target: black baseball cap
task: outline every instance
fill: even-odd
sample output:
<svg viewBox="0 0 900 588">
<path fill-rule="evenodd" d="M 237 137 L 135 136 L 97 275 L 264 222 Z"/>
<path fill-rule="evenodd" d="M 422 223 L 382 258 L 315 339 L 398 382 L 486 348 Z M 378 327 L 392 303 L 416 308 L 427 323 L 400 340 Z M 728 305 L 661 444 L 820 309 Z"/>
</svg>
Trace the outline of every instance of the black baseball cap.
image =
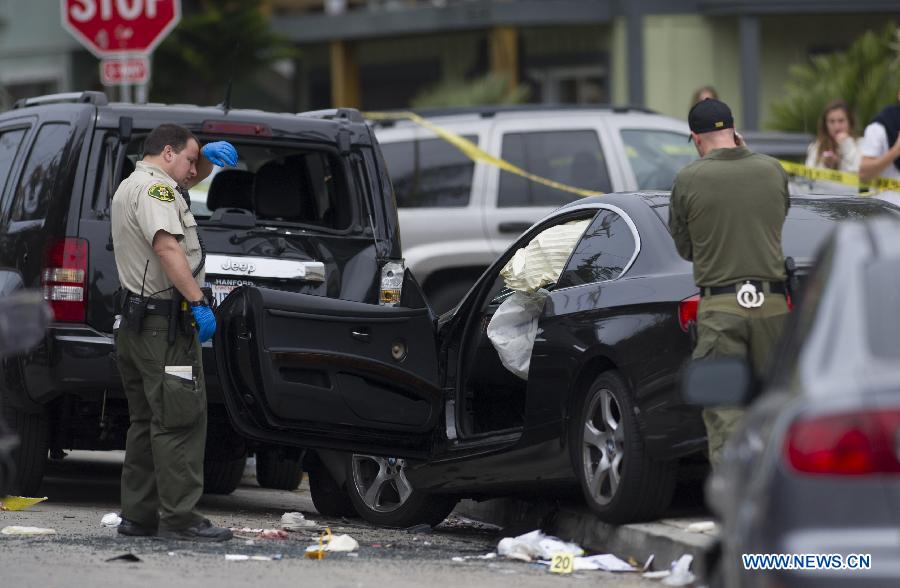
<svg viewBox="0 0 900 588">
<path fill-rule="evenodd" d="M 695 104 L 689 112 L 688 117 L 689 126 L 691 131 L 699 134 L 721 130 L 725 129 L 734 128 L 734 123 L 732 114 L 730 108 L 723 102 L 713 98 L 708 98 Z"/>
</svg>

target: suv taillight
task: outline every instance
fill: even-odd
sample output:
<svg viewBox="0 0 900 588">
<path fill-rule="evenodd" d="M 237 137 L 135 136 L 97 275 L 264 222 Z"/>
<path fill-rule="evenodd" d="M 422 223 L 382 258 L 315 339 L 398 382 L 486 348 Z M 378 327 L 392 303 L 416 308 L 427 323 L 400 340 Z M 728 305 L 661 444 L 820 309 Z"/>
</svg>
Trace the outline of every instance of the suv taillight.
<svg viewBox="0 0 900 588">
<path fill-rule="evenodd" d="M 49 302 L 57 321 L 76 322 L 84 322 L 86 314 L 86 285 L 88 254 L 88 243 L 85 239 L 73 238 L 65 238 L 50 241 L 45 253 L 41 282 L 43 296 Z"/>
<path fill-rule="evenodd" d="M 784 445 L 785 461 L 797 471 L 808 474 L 822 474 L 842 476 L 852 476 L 900 473 L 900 464 L 897 453 L 898 432 L 900 432 L 900 410 L 876 410 L 845 413 L 799 419 L 790 426 Z"/>
<path fill-rule="evenodd" d="M 689 332 L 691 323 L 695 323 L 697 320 L 698 308 L 700 299 L 700 295 L 698 294 L 682 300 L 679 304 L 679 309 L 678 316 L 681 329 L 685 332 Z"/>
<path fill-rule="evenodd" d="M 399 303 L 401 294 L 405 269 L 404 261 L 388 261 L 382 268 L 379 304 L 389 306 L 394 306 Z"/>
</svg>

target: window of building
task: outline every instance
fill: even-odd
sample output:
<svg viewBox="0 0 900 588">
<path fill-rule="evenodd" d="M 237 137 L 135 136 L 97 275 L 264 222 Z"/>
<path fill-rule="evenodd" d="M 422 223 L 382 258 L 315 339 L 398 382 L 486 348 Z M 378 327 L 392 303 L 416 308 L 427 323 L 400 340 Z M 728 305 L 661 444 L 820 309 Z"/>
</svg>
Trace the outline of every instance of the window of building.
<svg viewBox="0 0 900 588">
<path fill-rule="evenodd" d="M 65 123 L 47 123 L 40 128 L 24 167 L 14 198 L 11 221 L 25 221 L 44 219 L 58 178 L 65 175 L 62 166 L 73 131 L 73 127 Z"/>
<path fill-rule="evenodd" d="M 452 145 L 442 139 L 430 139 L 395 142 L 381 145 L 382 151 L 394 189 L 398 207 L 416 208 L 421 207 L 463 207 L 468 205 L 470 199 L 474 169 L 474 162 Z M 463 138 L 477 144 L 478 139 L 474 134 Z"/>
<path fill-rule="evenodd" d="M 533 174 L 578 188 L 608 193 L 611 189 L 606 161 L 596 132 L 592 130 L 572 130 L 542 132 L 508 133 L 503 138 L 501 155 L 503 159 Z M 540 184 L 508 172 L 501 171 L 498 201 L 500 207 L 558 206 L 578 198 L 575 194 Z"/>
<path fill-rule="evenodd" d="M 616 279 L 622 274 L 635 252 L 635 240 L 629 226 L 623 218 L 614 212 L 604 210 L 599 213 L 585 232 L 573 253 L 557 284 L 558 288 L 568 287 Z"/>
<path fill-rule="evenodd" d="M 676 132 L 647 129 L 630 129 L 621 131 L 621 136 L 626 148 L 626 152 L 637 182 L 637 190 L 669 190 L 673 187 L 675 177 L 680 169 L 698 157 L 695 147 L 688 141 L 689 135 Z"/>
<path fill-rule="evenodd" d="M 0 133 L 0 198 L 4 193 L 4 189 L 11 172 L 15 159 L 27 129 L 20 128 Z"/>
</svg>

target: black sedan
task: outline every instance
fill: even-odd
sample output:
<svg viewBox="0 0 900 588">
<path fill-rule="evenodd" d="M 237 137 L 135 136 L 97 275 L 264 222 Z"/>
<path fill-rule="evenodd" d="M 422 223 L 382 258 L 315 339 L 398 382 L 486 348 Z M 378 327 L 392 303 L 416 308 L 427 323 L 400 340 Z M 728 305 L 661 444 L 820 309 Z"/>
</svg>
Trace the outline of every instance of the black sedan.
<svg viewBox="0 0 900 588">
<path fill-rule="evenodd" d="M 591 508 L 607 521 L 622 522 L 653 518 L 670 505 L 679 458 L 704 451 L 705 434 L 698 408 L 684 404 L 677 389 L 677 374 L 691 351 L 690 323 L 695 319 L 698 299 L 689 264 L 679 257 L 667 229 L 668 193 L 639 193 L 589 198 L 564 206 L 527 230 L 480 278 L 456 309 L 437 319 L 428 308 L 415 281 L 407 273 L 398 306 L 382 306 L 245 286 L 231 294 L 220 309 L 214 348 L 231 421 L 242 435 L 271 444 L 311 448 L 306 462 L 315 506 L 331 515 L 354 509 L 373 523 L 397 526 L 442 520 L 460 497 L 481 497 L 580 488 Z M 488 322 L 507 292 L 499 272 L 515 252 L 552 225 L 591 219 L 548 298 L 539 322 L 527 382 L 505 369 L 486 334 Z M 784 250 L 802 263 L 838 219 L 897 211 L 892 206 L 873 200 L 795 199 L 785 229 Z"/>
<path fill-rule="evenodd" d="M 884 219 L 842 224 L 825 243 L 801 301 L 787 325 L 780 350 L 761 396 L 748 378 L 749 368 L 738 360 L 699 362 L 688 371 L 687 395 L 704 404 L 742 405 L 757 396 L 741 427 L 724 449 L 723 465 L 709 481 L 708 500 L 723 522 L 719 585 L 731 587 L 782 586 L 817 587 L 900 586 L 900 490 L 898 442 L 900 436 L 900 222 Z M 758 555 L 780 555 L 767 561 Z"/>
</svg>

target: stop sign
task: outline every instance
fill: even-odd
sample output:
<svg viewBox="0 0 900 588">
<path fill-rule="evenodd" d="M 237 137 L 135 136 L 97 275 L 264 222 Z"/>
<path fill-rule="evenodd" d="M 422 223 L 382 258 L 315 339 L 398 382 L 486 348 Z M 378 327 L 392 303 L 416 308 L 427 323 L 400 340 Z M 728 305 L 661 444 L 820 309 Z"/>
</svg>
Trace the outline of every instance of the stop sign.
<svg viewBox="0 0 900 588">
<path fill-rule="evenodd" d="M 70 33 L 98 57 L 125 54 L 150 53 L 177 24 L 181 16 L 180 0 L 61 0 L 62 24 Z"/>
</svg>

